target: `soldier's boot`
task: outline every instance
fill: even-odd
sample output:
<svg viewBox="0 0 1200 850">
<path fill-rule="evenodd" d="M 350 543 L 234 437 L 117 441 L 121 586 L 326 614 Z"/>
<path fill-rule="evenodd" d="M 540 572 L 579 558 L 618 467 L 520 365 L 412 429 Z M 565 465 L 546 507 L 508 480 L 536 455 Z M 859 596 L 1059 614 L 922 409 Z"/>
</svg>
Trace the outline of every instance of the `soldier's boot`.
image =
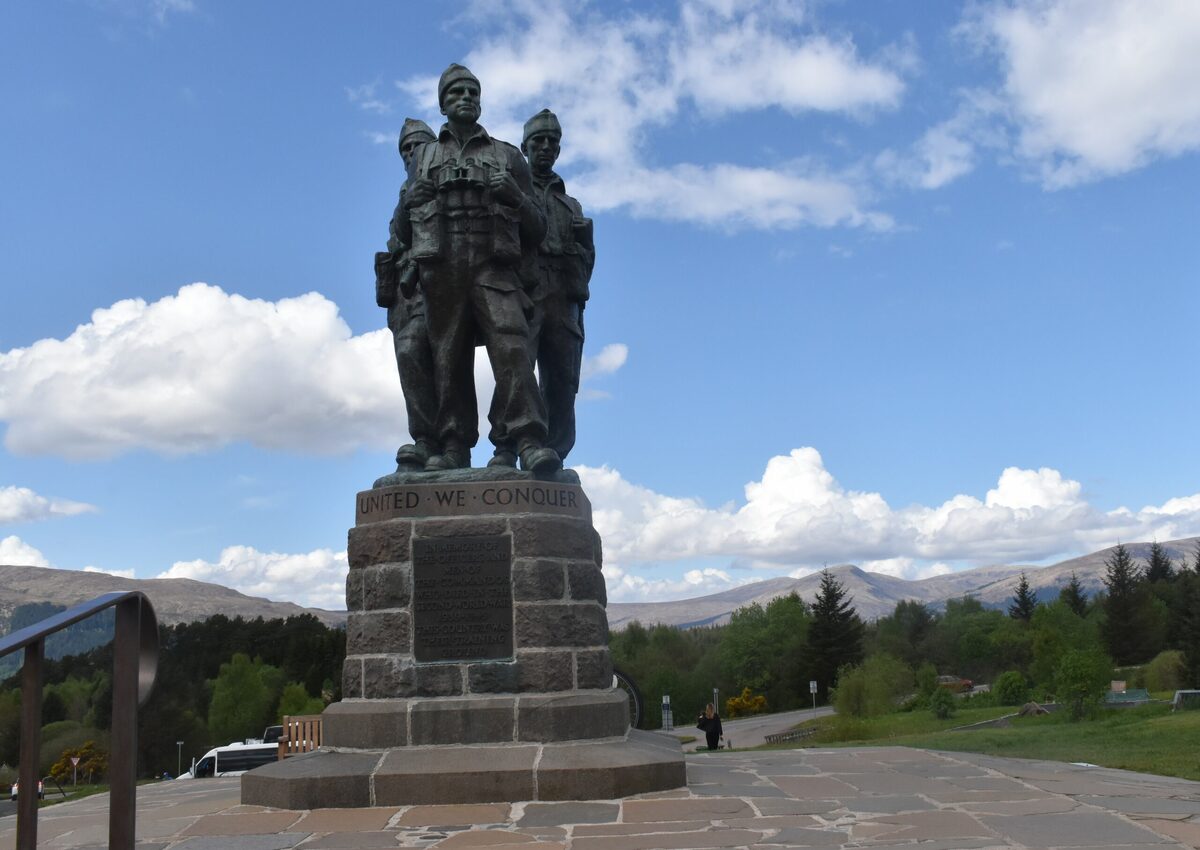
<svg viewBox="0 0 1200 850">
<path fill-rule="evenodd" d="M 400 447 L 396 453 L 397 471 L 419 471 L 424 470 L 428 461 L 436 452 L 431 444 L 423 440 L 419 440 L 412 444 L 407 444 Z"/>
<path fill-rule="evenodd" d="M 519 453 L 522 469 L 541 474 L 553 472 L 562 467 L 562 460 L 554 449 L 531 444 L 522 448 Z"/>
<path fill-rule="evenodd" d="M 441 452 L 430 457 L 424 467 L 426 471 L 442 471 L 470 467 L 470 450 L 457 441 L 448 441 Z"/>
<path fill-rule="evenodd" d="M 487 467 L 494 467 L 515 468 L 517 464 L 517 455 L 512 449 L 505 447 L 497 447 L 492 458 L 488 462 Z"/>
</svg>

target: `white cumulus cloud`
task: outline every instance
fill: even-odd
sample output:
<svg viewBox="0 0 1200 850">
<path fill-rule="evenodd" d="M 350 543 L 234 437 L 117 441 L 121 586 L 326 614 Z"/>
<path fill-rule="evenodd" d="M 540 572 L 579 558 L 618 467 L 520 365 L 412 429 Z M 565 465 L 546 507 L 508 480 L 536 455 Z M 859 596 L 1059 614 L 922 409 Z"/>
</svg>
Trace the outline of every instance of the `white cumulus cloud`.
<svg viewBox="0 0 1200 850">
<path fill-rule="evenodd" d="M 609 599 L 615 602 L 632 602 L 679 599 L 713 594 L 757 580 L 758 576 L 745 574 L 733 575 L 723 570 L 713 568 L 695 569 L 686 572 L 679 579 L 649 578 L 635 573 L 627 572 L 619 566 L 606 564 L 604 570 Z"/>
<path fill-rule="evenodd" d="M 594 507 L 594 521 L 605 542 L 605 570 L 613 598 L 666 598 L 679 590 L 679 582 L 643 578 L 657 566 L 694 560 L 721 561 L 747 571 L 754 569 L 801 575 L 826 564 L 847 563 L 913 580 L 984 563 L 1034 561 L 1077 554 L 1111 545 L 1118 540 L 1167 539 L 1200 534 L 1200 494 L 1170 500 L 1161 506 L 1103 511 L 1085 501 L 1081 485 L 1053 469 L 1006 468 L 983 498 L 957 493 L 938 505 L 894 508 L 879 493 L 845 490 L 827 469 L 817 449 L 801 448 L 769 460 L 761 478 L 746 485 L 742 501 L 712 508 L 695 498 L 664 495 L 625 480 L 618 471 L 605 467 L 578 470 Z M 709 593 L 730 586 L 729 572 L 710 575 L 693 574 Z"/>
<path fill-rule="evenodd" d="M 1007 0 L 973 7 L 963 28 L 999 55 L 1003 80 L 1000 91 L 1018 131 L 1017 153 L 1035 167 L 1045 187 L 1056 188 L 1127 172 L 1157 159 L 1200 149 L 1200 4 L 1192 0 Z"/>
<path fill-rule="evenodd" d="M 30 346 L 0 353 L 0 418 L 9 423 L 4 443 L 12 452 L 102 458 L 138 446 L 169 454 L 215 448 L 237 439 L 265 447 L 337 452 L 361 443 L 378 444 L 384 434 L 395 440 L 395 422 L 404 422 L 398 382 L 390 369 L 391 341 L 386 329 L 354 337 L 335 305 L 316 292 L 272 302 L 226 293 L 217 287 L 197 282 L 153 303 L 131 298 L 93 312 L 92 319 L 64 339 L 43 339 Z"/>
<path fill-rule="evenodd" d="M 523 120 L 545 106 L 553 108 L 565 125 L 562 165 L 572 170 L 571 189 L 592 210 L 626 208 L 634 214 L 725 227 L 784 228 L 839 225 L 885 229 L 893 226 L 890 217 L 870 209 L 870 193 L 853 175 L 838 173 L 813 162 L 784 160 L 756 166 L 727 162 L 656 162 L 649 139 L 655 130 L 696 117 L 704 121 L 776 107 L 793 115 L 814 112 L 838 114 L 856 119 L 899 106 L 905 87 L 903 73 L 912 59 L 908 45 L 894 45 L 874 58 L 861 56 L 851 36 L 821 31 L 805 4 L 762 0 L 730 2 L 682 0 L 673 9 L 654 12 L 630 9 L 611 12 L 562 0 L 501 0 L 462 21 L 470 26 L 473 18 L 507 22 L 482 35 L 464 61 L 483 82 L 484 125 L 499 138 L 520 140 Z M 426 114 L 437 115 L 436 76 L 417 76 L 397 84 Z"/>
<path fill-rule="evenodd" d="M 0 539 L 0 564 L 18 566 L 52 567 L 45 555 L 15 535 L 11 535 Z"/>
<path fill-rule="evenodd" d="M 303 606 L 339 610 L 345 608 L 345 579 L 348 569 L 347 552 L 328 549 L 318 549 L 308 553 L 294 554 L 263 552 L 248 546 L 229 546 L 222 550 L 215 563 L 201 559 L 176 562 L 156 578 L 185 578 L 221 584 L 251 596 L 290 601 Z"/>
<path fill-rule="evenodd" d="M 82 572 L 105 574 L 123 578 L 132 579 L 136 578 L 135 571 L 131 569 L 125 570 L 121 570 L 102 568 L 89 565 L 82 568 Z"/>
<path fill-rule="evenodd" d="M 581 379 L 585 381 L 590 379 L 612 374 L 619 370 L 626 362 L 628 355 L 628 347 L 620 343 L 613 343 L 603 347 L 599 353 L 593 356 L 585 357 L 581 365 Z"/>
<path fill-rule="evenodd" d="M 216 449 L 237 440 L 265 448 L 318 453 L 344 452 L 360 446 L 392 449 L 408 432 L 390 333 L 385 328 L 354 336 L 333 302 L 316 292 L 272 302 L 228 293 L 215 286 L 197 282 L 153 303 L 131 298 L 94 311 L 90 320 L 63 339 L 44 338 L 28 347 L 0 352 L 0 421 L 6 422 L 5 447 L 19 454 L 50 454 L 74 458 L 103 458 L 139 447 L 170 454 Z M 625 346 L 616 343 L 598 354 L 586 377 L 612 373 L 624 362 Z M 484 414 L 494 385 L 487 357 L 476 357 L 476 382 Z M 61 501 L 57 510 L 71 510 Z"/>
<path fill-rule="evenodd" d="M 938 189 L 971 172 L 979 163 L 982 148 L 1000 152 L 1012 143 L 1002 118 L 1006 109 L 1002 99 L 994 93 L 981 90 L 968 90 L 960 93 L 957 109 L 951 117 L 931 127 L 907 150 L 886 149 L 875 157 L 874 167 L 883 181 L 928 190 Z"/>
<path fill-rule="evenodd" d="M 10 486 L 0 487 L 0 524 L 12 524 L 36 521 L 50 518 L 75 515 L 95 511 L 95 507 L 85 503 L 68 500 L 44 497 L 29 488 Z"/>
</svg>

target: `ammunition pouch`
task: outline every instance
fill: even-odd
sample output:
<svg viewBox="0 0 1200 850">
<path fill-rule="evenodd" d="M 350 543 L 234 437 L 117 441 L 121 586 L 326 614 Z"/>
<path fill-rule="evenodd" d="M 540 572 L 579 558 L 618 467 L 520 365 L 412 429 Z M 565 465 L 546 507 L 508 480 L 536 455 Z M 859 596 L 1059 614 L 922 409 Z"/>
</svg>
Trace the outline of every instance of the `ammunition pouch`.
<svg viewBox="0 0 1200 850">
<path fill-rule="evenodd" d="M 521 241 L 520 234 L 521 214 L 519 208 L 493 203 L 491 210 L 492 233 L 491 246 L 493 259 L 506 264 L 515 264 L 521 261 Z"/>
<path fill-rule="evenodd" d="M 386 308 L 393 306 L 396 300 L 398 281 L 392 252 L 377 252 L 375 256 L 376 302 L 379 307 Z"/>
<path fill-rule="evenodd" d="M 419 269 L 415 262 L 407 257 L 396 265 L 397 269 L 398 289 L 404 298 L 410 300 L 416 295 L 419 281 Z"/>
</svg>

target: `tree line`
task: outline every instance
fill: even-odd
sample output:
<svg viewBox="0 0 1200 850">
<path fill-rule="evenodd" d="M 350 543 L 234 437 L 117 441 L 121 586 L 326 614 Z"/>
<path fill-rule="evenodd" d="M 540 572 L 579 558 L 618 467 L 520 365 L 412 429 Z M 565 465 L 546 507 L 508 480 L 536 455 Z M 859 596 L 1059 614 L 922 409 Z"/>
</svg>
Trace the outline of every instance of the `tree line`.
<svg viewBox="0 0 1200 850">
<path fill-rule="evenodd" d="M 657 707 L 660 696 L 669 695 L 677 725 L 684 725 L 711 701 L 714 688 L 720 693 L 718 711 L 728 715 L 730 697 L 739 706 L 744 689 L 765 698 L 765 710 L 780 711 L 811 705 L 809 681 L 817 681 L 817 703 L 825 703 L 841 669 L 861 662 L 864 656 L 867 626 L 856 613 L 843 585 L 826 569 L 811 606 L 794 593 L 775 598 L 765 605 L 753 603 L 734 612 L 726 625 L 686 629 L 662 625 L 647 627 L 635 622 L 609 638 L 615 666 L 630 675 L 640 687 L 648 706 L 645 728 L 660 728 L 661 714 Z"/>
<path fill-rule="evenodd" d="M 1049 699 L 1069 693 L 1075 703 L 1094 701 L 1113 675 L 1127 675 L 1131 685 L 1159 691 L 1200 686 L 1200 543 L 1193 558 L 1174 563 L 1160 543 L 1153 543 L 1146 561 L 1139 565 L 1124 545 L 1118 545 L 1105 563 L 1104 590 L 1089 598 L 1075 574 L 1053 599 L 1039 603 L 1023 573 L 1005 609 L 990 609 L 971 596 L 949 600 L 941 611 L 916 600 L 899 601 L 892 613 L 867 624 L 857 616 L 842 584 L 826 570 L 812 604 L 792 594 L 736 610 L 727 625 L 685 630 L 634 623 L 610 639 L 615 664 L 639 682 L 649 705 L 648 727 L 659 725 L 658 698 L 669 693 L 678 723 L 701 711 L 716 687 L 724 697 L 735 697 L 746 688 L 765 698 L 766 710 L 779 711 L 810 706 L 809 681 L 817 681 L 817 703 L 827 703 L 847 675 L 852 677 L 839 692 L 865 712 L 875 713 L 912 696 L 916 704 L 927 704 L 941 678 L 1005 685 L 997 700 Z M 718 706 L 725 712 L 742 704 Z"/>
<path fill-rule="evenodd" d="M 947 601 L 943 611 L 913 600 L 900 601 L 891 614 L 866 624 L 858 615 L 843 585 L 826 570 L 811 604 L 794 593 L 736 610 L 727 625 L 688 629 L 635 623 L 609 637 L 614 664 L 635 679 L 647 701 L 645 728 L 660 726 L 659 697 L 669 694 L 678 726 L 686 726 L 719 691 L 719 711 L 782 711 L 812 705 L 809 682 L 817 682 L 816 703 L 838 702 L 839 712 L 878 713 L 911 696 L 917 705 L 938 695 L 938 676 L 993 683 L 997 698 L 1005 702 L 1067 694 L 1081 706 L 1115 674 L 1156 691 L 1200 685 L 1200 544 L 1192 560 L 1175 563 L 1156 542 L 1142 565 L 1120 544 L 1107 559 L 1103 591 L 1089 598 L 1074 574 L 1055 599 L 1040 603 L 1022 574 L 1008 609 L 988 609 L 971 596 Z M 160 627 L 160 657 L 155 691 L 140 713 L 139 774 L 174 773 L 177 757 L 186 765 L 212 747 L 256 735 L 283 715 L 315 713 L 340 697 L 341 668 L 345 653 L 345 629 L 327 627 L 311 614 L 271 620 L 213 616 L 203 621 Z M 43 774 L 68 751 L 93 741 L 102 754 L 111 722 L 111 643 L 85 653 L 46 661 L 42 727 Z M 20 690 L 17 676 L 0 682 L 0 767 L 17 763 L 20 738 Z"/>
<path fill-rule="evenodd" d="M 345 653 L 345 629 L 328 627 L 315 617 L 307 614 L 281 619 L 247 619 L 215 615 L 206 620 L 159 627 L 160 651 L 156 684 L 150 698 L 139 712 L 138 773 L 144 777 L 176 772 L 178 760 L 185 766 L 212 747 L 259 735 L 283 715 L 319 713 L 325 705 L 340 698 L 341 668 Z M 45 775 L 67 750 L 80 749 L 91 740 L 99 751 L 106 751 L 111 720 L 112 642 L 87 652 L 44 662 L 41 774 Z M 0 682 L 0 765 L 15 765 L 19 756 L 20 728 L 20 688 L 18 675 Z"/>
</svg>

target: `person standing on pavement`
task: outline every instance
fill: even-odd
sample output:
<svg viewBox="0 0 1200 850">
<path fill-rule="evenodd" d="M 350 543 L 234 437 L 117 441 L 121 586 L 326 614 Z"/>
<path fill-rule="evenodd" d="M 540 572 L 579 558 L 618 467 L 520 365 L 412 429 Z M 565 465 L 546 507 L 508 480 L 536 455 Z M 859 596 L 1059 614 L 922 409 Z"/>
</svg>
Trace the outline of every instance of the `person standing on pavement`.
<svg viewBox="0 0 1200 850">
<path fill-rule="evenodd" d="M 697 726 L 705 733 L 708 750 L 718 750 L 720 739 L 723 739 L 723 732 L 721 720 L 712 703 L 708 703 L 705 708 L 704 713 L 699 716 Z"/>
</svg>

